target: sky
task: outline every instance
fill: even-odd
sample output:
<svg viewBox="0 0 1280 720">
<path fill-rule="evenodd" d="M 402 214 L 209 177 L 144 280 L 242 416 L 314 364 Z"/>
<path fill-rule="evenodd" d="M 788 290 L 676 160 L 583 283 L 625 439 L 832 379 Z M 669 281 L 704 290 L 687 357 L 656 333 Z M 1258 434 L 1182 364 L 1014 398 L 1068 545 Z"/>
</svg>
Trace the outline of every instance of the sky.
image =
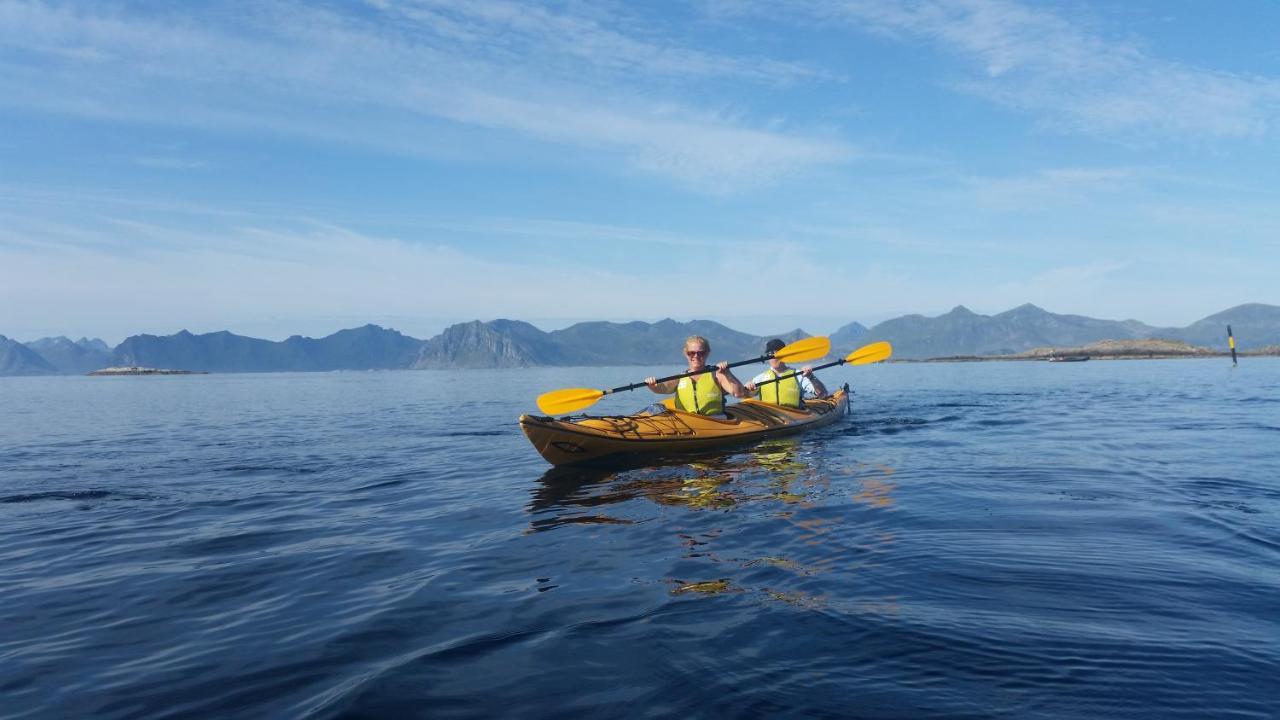
<svg viewBox="0 0 1280 720">
<path fill-rule="evenodd" d="M 377 0 L 342 2 L 49 2 L 0 0 L 0 333 L 23 341 L 54 335 L 101 337 L 114 344 L 130 334 L 227 331 L 258 337 L 318 336 L 371 322 L 425 339 L 456 322 L 510 317 L 550 330 L 584 320 L 710 319 L 757 335 L 802 328 L 815 334 L 910 313 L 938 315 L 959 304 L 988 315 L 1030 302 L 1052 311 L 1178 327 L 1242 302 L 1280 303 L 1280 4 L 1270 0 L 1121 2 L 691 0 L 676 3 Z"/>
</svg>

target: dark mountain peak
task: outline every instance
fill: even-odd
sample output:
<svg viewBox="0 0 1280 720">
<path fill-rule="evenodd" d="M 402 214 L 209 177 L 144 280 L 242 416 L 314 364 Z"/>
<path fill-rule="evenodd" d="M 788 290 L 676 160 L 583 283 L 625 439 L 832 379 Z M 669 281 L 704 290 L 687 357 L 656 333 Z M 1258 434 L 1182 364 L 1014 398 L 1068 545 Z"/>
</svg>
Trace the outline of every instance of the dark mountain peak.
<svg viewBox="0 0 1280 720">
<path fill-rule="evenodd" d="M 963 305 L 958 305 L 943 316 L 944 317 L 952 317 L 975 316 L 977 315 Z"/>
<path fill-rule="evenodd" d="M 838 353 L 843 352 L 846 347 L 858 344 L 861 340 L 868 332 L 868 328 L 858 322 L 851 322 L 841 327 L 830 335 L 833 351 Z"/>
<path fill-rule="evenodd" d="M 864 333 L 869 329 L 859 322 L 855 321 L 842 326 L 831 335 L 851 333 Z"/>
<path fill-rule="evenodd" d="M 558 351 L 545 333 L 529 323 L 504 319 L 499 319 L 488 322 L 474 321 L 452 325 L 439 335 L 422 343 L 411 366 L 419 369 L 459 367 L 492 368 L 559 364 Z"/>
<path fill-rule="evenodd" d="M 585 322 L 577 323 L 573 326 L 588 331 L 601 331 L 612 330 L 620 328 L 630 327 L 635 328 L 633 325 L 626 325 L 615 323 L 608 321 L 589 321 Z M 647 324 L 642 323 L 641 328 L 648 328 Z"/>
<path fill-rule="evenodd" d="M 37 352 L 41 352 L 57 348 L 61 349 L 78 348 L 79 346 L 64 336 L 58 336 L 54 337 L 46 337 L 23 344 Z"/>
<path fill-rule="evenodd" d="M 492 328 L 501 332 L 510 332 L 512 331 L 525 333 L 530 332 L 543 332 L 530 323 L 523 321 L 500 318 L 490 321 L 485 324 Z"/>
<path fill-rule="evenodd" d="M 325 339 L 334 338 L 359 338 L 398 337 L 406 337 L 401 333 L 393 329 L 384 328 L 375 324 L 370 323 L 359 327 L 340 330 L 326 337 Z"/>
<path fill-rule="evenodd" d="M 110 347 L 104 341 L 98 338 L 92 338 L 82 337 L 74 343 L 87 350 L 102 352 L 110 352 Z"/>
<path fill-rule="evenodd" d="M 1053 314 L 1031 303 L 1025 303 L 1014 308 L 999 314 L 995 317 L 1009 318 L 1016 317 L 1032 317 Z"/>
<path fill-rule="evenodd" d="M 1250 303 L 1232 307 L 1199 320 L 1187 327 L 1170 333 L 1169 337 L 1195 344 L 1221 348 L 1227 345 L 1226 328 L 1231 325 L 1234 339 L 1240 349 L 1256 349 L 1267 345 L 1280 343 L 1280 306 L 1257 303 Z"/>
<path fill-rule="evenodd" d="M 1257 303 L 1248 303 L 1229 308 L 1199 320 L 1193 326 L 1203 323 L 1254 322 L 1280 323 L 1280 306 Z"/>
<path fill-rule="evenodd" d="M 65 373 L 83 373 L 102 368 L 106 365 L 109 351 L 100 340 L 97 345 L 89 343 L 82 344 L 75 342 L 64 336 L 42 338 L 25 344 L 26 347 L 38 355 L 50 366 L 58 372 Z"/>
<path fill-rule="evenodd" d="M 45 375 L 57 372 L 56 368 L 35 351 L 23 344 L 0 335 L 0 375 Z"/>
<path fill-rule="evenodd" d="M 711 328 L 717 330 L 731 331 L 728 327 L 714 320 L 698 319 L 694 319 L 685 324 L 691 327 L 702 327 Z"/>
</svg>

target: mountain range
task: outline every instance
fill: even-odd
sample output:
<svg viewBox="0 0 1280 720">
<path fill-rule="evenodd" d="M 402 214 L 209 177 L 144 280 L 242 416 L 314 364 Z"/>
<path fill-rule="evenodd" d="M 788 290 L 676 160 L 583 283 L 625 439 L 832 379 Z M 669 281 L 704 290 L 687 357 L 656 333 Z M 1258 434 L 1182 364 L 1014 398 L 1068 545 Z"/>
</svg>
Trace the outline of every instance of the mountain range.
<svg viewBox="0 0 1280 720">
<path fill-rule="evenodd" d="M 992 356 L 1007 355 L 1045 347 L 1074 347 L 1105 340 L 1135 340 L 1154 339 L 1173 340 L 1223 350 L 1227 347 L 1227 326 L 1232 325 L 1238 349 L 1245 350 L 1280 344 L 1280 306 L 1257 304 L 1240 305 L 1202 319 L 1184 328 L 1155 327 L 1135 320 L 1114 321 L 1051 313 L 1031 304 L 1024 305 L 992 316 L 976 314 L 961 305 L 940 316 L 929 318 L 919 315 L 908 315 L 883 322 L 870 329 L 861 339 L 865 341 L 887 340 L 894 344 L 895 358 L 908 359 L 955 356 Z"/>
<path fill-rule="evenodd" d="M 107 366 L 137 366 L 218 372 L 324 371 L 336 370 L 494 368 L 541 366 L 679 365 L 682 341 L 691 334 L 711 339 L 714 359 L 757 357 L 771 336 L 790 342 L 809 335 L 800 329 L 766 337 L 743 333 L 709 320 L 614 323 L 588 321 L 547 333 L 524 321 L 502 320 L 462 322 L 425 341 L 374 325 L 344 330 L 319 339 L 295 336 L 279 342 L 241 336 L 225 331 L 196 335 L 184 330 L 170 336 L 133 335 L 112 349 L 99 339 L 54 337 L 21 343 L 0 335 L 0 375 L 80 374 Z M 1007 355 L 1045 347 L 1073 347 L 1105 340 L 1167 339 L 1225 350 L 1227 324 L 1232 326 L 1241 351 L 1280 344 L 1280 306 L 1257 304 L 1240 305 L 1209 316 L 1183 328 L 1160 328 L 1134 320 L 1115 321 L 1052 313 L 1028 304 L 994 315 L 980 315 L 960 306 L 940 316 L 906 315 L 868 327 L 853 321 L 830 334 L 834 354 L 877 340 L 891 341 L 897 359 L 923 359 L 933 357 Z"/>
<path fill-rule="evenodd" d="M 138 366 L 219 372 L 325 371 L 349 369 L 403 369 L 411 366 L 423 341 L 373 325 L 343 330 L 318 340 L 295 335 L 278 342 L 240 336 L 225 331 L 196 335 L 185 330 L 170 336 L 139 335 L 129 337 L 113 350 L 110 359 L 111 366 Z"/>
</svg>

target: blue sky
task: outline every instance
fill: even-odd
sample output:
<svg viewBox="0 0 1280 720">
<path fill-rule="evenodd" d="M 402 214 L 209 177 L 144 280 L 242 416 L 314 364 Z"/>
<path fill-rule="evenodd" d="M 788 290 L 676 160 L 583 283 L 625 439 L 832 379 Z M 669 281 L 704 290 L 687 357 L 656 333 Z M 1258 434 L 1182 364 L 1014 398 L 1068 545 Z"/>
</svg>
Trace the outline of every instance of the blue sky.
<svg viewBox="0 0 1280 720">
<path fill-rule="evenodd" d="M 989 314 L 1030 301 L 1052 311 L 1177 326 L 1242 302 L 1280 302 L 1280 45 L 1280 2 L 1025 3 L 1000 1 L 822 2 L 711 0 L 674 3 L 379 0 L 340 3 L 0 2 L 0 333 L 23 339 L 62 334 L 119 340 L 130 333 L 221 330 L 277 339 L 296 333 L 317 336 L 370 321 L 426 338 L 454 322 L 507 316 L 551 329 L 584 319 L 711 319 L 760 334 L 800 327 L 821 334 L 853 320 L 869 324 L 904 313 L 939 314 L 958 304 Z"/>
</svg>

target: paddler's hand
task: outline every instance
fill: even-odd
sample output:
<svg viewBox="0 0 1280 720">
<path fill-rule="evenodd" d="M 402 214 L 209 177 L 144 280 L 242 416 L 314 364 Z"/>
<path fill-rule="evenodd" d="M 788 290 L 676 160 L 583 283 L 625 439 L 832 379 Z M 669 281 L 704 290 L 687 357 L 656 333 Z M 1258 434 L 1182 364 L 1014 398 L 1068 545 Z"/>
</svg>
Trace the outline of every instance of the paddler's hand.
<svg viewBox="0 0 1280 720">
<path fill-rule="evenodd" d="M 729 361 L 720 361 L 716 366 L 718 373 L 723 373 L 729 370 Z"/>
<path fill-rule="evenodd" d="M 807 378 L 812 378 L 812 370 L 811 366 L 803 366 L 800 371 L 801 375 Z"/>
<path fill-rule="evenodd" d="M 648 387 L 650 389 L 656 392 L 657 381 L 656 377 L 650 377 L 645 378 L 644 382 Z"/>
<path fill-rule="evenodd" d="M 744 386 L 748 392 L 754 394 L 757 388 L 754 382 L 749 382 Z"/>
</svg>

